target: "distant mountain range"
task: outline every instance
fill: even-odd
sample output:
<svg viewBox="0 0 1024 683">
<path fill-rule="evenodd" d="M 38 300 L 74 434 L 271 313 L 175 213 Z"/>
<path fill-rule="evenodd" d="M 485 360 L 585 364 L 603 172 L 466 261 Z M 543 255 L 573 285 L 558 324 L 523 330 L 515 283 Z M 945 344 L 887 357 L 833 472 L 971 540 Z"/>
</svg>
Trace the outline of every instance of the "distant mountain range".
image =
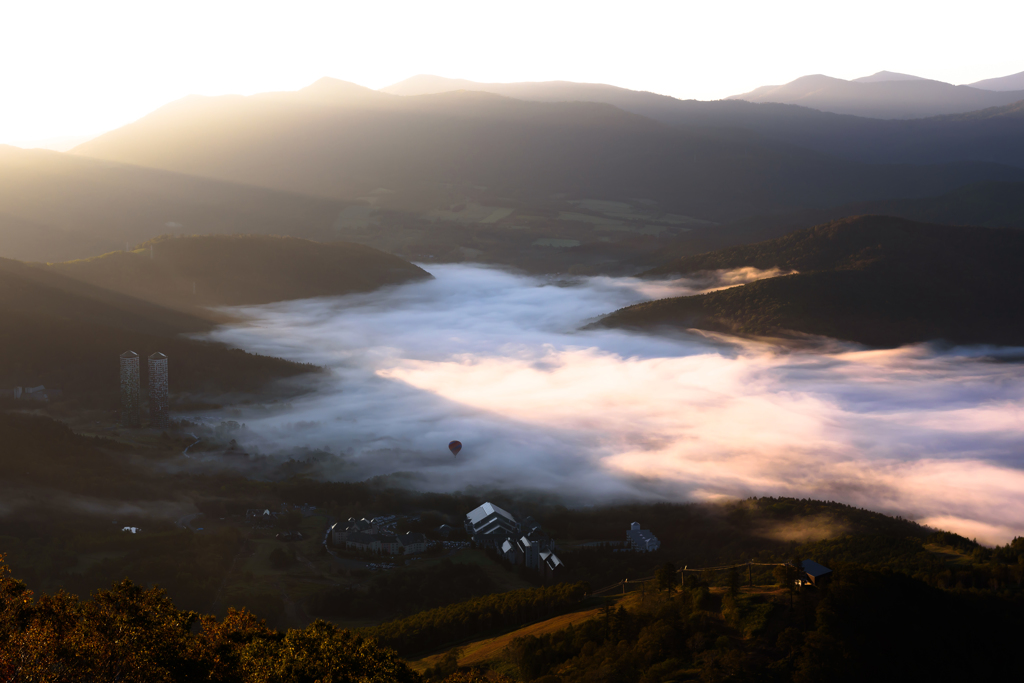
<svg viewBox="0 0 1024 683">
<path fill-rule="evenodd" d="M 708 128 L 743 129 L 767 138 L 830 154 L 868 163 L 947 163 L 961 161 L 980 161 L 1024 166 L 1024 103 L 1019 102 L 969 113 L 910 120 L 888 120 L 822 112 L 804 104 L 753 103 L 735 99 L 712 101 L 683 100 L 647 92 L 638 92 L 606 85 L 562 82 L 491 84 L 421 75 L 385 88 L 383 92 L 406 96 L 444 93 L 459 90 L 488 92 L 514 98 L 542 102 L 601 102 L 668 124 Z M 858 80 L 869 83 L 888 83 L 897 88 L 910 81 L 930 82 L 913 76 L 881 72 Z"/>
<path fill-rule="evenodd" d="M 883 119 L 910 119 L 963 113 L 1013 104 L 1024 100 L 1024 90 L 983 89 L 969 86 L 956 86 L 942 82 L 886 72 L 881 72 L 870 77 L 851 81 L 820 75 L 804 76 L 784 85 L 760 87 L 750 92 L 728 98 L 757 103 L 765 102 L 802 105 L 825 112 Z"/>
<path fill-rule="evenodd" d="M 994 91 L 1017 91 L 1024 90 L 1024 71 L 1011 75 L 998 78 L 987 79 L 970 84 L 970 86 L 975 88 Z"/>
<path fill-rule="evenodd" d="M 852 79 L 852 82 L 867 83 L 871 83 L 893 81 L 904 81 L 927 80 L 917 76 L 887 71 L 884 70 L 868 76 Z"/>
<path fill-rule="evenodd" d="M 73 150 L 77 155 L 342 200 L 360 200 L 395 209 L 420 211 L 462 202 L 469 189 L 509 201 L 541 201 L 557 195 L 580 198 L 652 200 L 666 211 L 718 221 L 787 208 L 825 207 L 858 200 L 931 195 L 982 180 L 1024 180 L 1024 170 L 981 164 L 933 166 L 871 166 L 837 159 L 741 131 L 693 125 L 666 125 L 607 104 L 584 101 L 537 102 L 462 90 L 434 95 L 398 96 L 324 78 L 302 91 L 242 97 L 189 97 L 166 106 L 132 124 L 89 141 Z M 608 90 L 631 98 L 631 91 Z M 578 86 L 604 91 L 608 86 Z M 679 101 L 662 98 L 670 106 Z"/>
</svg>

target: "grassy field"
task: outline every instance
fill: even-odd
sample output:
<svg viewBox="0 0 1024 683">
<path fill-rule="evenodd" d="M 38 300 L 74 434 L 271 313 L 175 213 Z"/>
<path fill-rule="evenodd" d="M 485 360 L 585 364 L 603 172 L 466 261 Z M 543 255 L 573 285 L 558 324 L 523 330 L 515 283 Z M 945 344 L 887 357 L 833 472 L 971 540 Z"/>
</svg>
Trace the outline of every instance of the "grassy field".
<svg viewBox="0 0 1024 683">
<path fill-rule="evenodd" d="M 934 543 L 924 544 L 924 548 L 930 552 L 939 556 L 945 562 L 963 568 L 970 568 L 974 562 L 972 556 L 950 546 L 945 546 Z"/>
<path fill-rule="evenodd" d="M 633 610 L 642 606 L 644 600 L 665 600 L 664 594 L 653 595 L 649 593 L 645 596 L 641 591 L 633 591 L 623 595 L 614 595 L 587 599 L 574 611 L 531 624 L 499 636 L 474 641 L 462 646 L 458 665 L 465 667 L 489 667 L 499 671 L 503 669 L 503 652 L 507 645 L 517 637 L 538 636 L 559 631 L 569 626 L 600 617 L 606 606 L 616 609 L 620 606 Z M 785 601 L 787 593 L 784 589 L 773 586 L 755 586 L 751 588 L 744 587 L 740 588 L 740 601 L 758 596 L 769 596 L 773 599 Z M 410 667 L 421 673 L 441 660 L 448 650 L 408 662 Z M 711 601 L 717 605 L 725 591 L 725 588 L 711 588 Z"/>
<path fill-rule="evenodd" d="M 623 605 L 627 608 L 640 601 L 640 595 L 635 593 L 624 596 L 608 598 L 594 598 L 581 603 L 578 610 L 529 625 L 502 635 L 473 642 L 463 646 L 458 665 L 468 667 L 473 666 L 494 665 L 500 661 L 504 649 L 514 638 L 531 635 L 536 636 L 558 631 L 571 625 L 599 617 L 606 605 Z M 409 666 L 418 672 L 422 672 L 439 661 L 445 655 L 446 651 L 409 662 Z"/>
</svg>

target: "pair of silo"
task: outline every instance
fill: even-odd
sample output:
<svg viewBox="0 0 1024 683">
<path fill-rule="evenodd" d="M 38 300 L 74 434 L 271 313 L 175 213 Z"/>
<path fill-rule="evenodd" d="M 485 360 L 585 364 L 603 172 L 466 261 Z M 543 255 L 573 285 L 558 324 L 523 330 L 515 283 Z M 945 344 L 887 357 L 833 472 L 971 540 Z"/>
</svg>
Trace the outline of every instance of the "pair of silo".
<svg viewBox="0 0 1024 683">
<path fill-rule="evenodd" d="M 125 351 L 120 357 L 121 422 L 123 426 L 136 428 L 141 426 L 140 406 L 140 374 L 139 355 L 133 351 Z M 168 363 L 167 356 L 157 351 L 148 357 L 150 424 L 152 428 L 166 429 L 169 425 L 169 408 Z"/>
</svg>

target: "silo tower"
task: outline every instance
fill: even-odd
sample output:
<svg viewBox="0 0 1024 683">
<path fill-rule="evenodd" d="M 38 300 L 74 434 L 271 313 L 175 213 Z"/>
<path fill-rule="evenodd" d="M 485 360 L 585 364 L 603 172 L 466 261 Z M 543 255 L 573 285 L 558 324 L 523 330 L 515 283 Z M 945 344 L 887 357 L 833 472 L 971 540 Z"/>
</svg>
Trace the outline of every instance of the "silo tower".
<svg viewBox="0 0 1024 683">
<path fill-rule="evenodd" d="M 168 363 L 167 356 L 160 352 L 155 352 L 148 357 L 149 390 L 150 424 L 151 428 L 166 429 L 169 425 L 169 412 Z"/>
<path fill-rule="evenodd" d="M 140 427 L 140 390 L 139 357 L 137 353 L 129 350 L 121 354 L 120 359 L 121 423 L 123 427 Z"/>
</svg>

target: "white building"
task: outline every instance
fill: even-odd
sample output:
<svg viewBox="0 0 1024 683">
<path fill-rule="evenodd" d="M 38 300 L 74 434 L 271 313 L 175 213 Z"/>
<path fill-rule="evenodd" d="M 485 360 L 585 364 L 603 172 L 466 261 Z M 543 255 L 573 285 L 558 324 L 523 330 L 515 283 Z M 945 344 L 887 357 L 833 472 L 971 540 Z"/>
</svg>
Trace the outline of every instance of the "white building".
<svg viewBox="0 0 1024 683">
<path fill-rule="evenodd" d="M 427 549 L 426 539 L 424 535 L 416 532 L 407 532 L 401 536 L 397 537 L 400 546 L 406 555 L 425 552 Z"/>
<path fill-rule="evenodd" d="M 485 503 L 468 513 L 466 517 L 466 525 L 467 531 L 476 541 L 488 536 L 501 535 L 515 536 L 520 530 L 520 525 L 510 513 L 486 501 Z"/>
<path fill-rule="evenodd" d="M 650 530 L 641 529 L 639 523 L 633 522 L 630 528 L 626 533 L 627 540 L 635 551 L 642 552 L 650 552 L 660 549 L 660 542 Z"/>
<path fill-rule="evenodd" d="M 539 545 L 536 541 L 532 541 L 524 535 L 518 540 L 517 544 L 519 552 L 523 558 L 523 562 L 526 567 L 535 570 L 539 568 Z"/>
<path fill-rule="evenodd" d="M 519 552 L 518 545 L 507 539 L 503 541 L 500 551 L 503 558 L 515 566 L 519 561 Z"/>
<path fill-rule="evenodd" d="M 166 429 L 169 425 L 169 399 L 168 376 L 168 360 L 166 355 L 160 352 L 155 352 L 148 357 L 149 386 L 150 426 L 156 429 Z"/>
<path fill-rule="evenodd" d="M 547 580 L 552 580 L 559 577 L 564 566 L 560 559 L 552 551 L 542 551 L 539 556 L 539 570 L 542 576 Z"/>
</svg>

